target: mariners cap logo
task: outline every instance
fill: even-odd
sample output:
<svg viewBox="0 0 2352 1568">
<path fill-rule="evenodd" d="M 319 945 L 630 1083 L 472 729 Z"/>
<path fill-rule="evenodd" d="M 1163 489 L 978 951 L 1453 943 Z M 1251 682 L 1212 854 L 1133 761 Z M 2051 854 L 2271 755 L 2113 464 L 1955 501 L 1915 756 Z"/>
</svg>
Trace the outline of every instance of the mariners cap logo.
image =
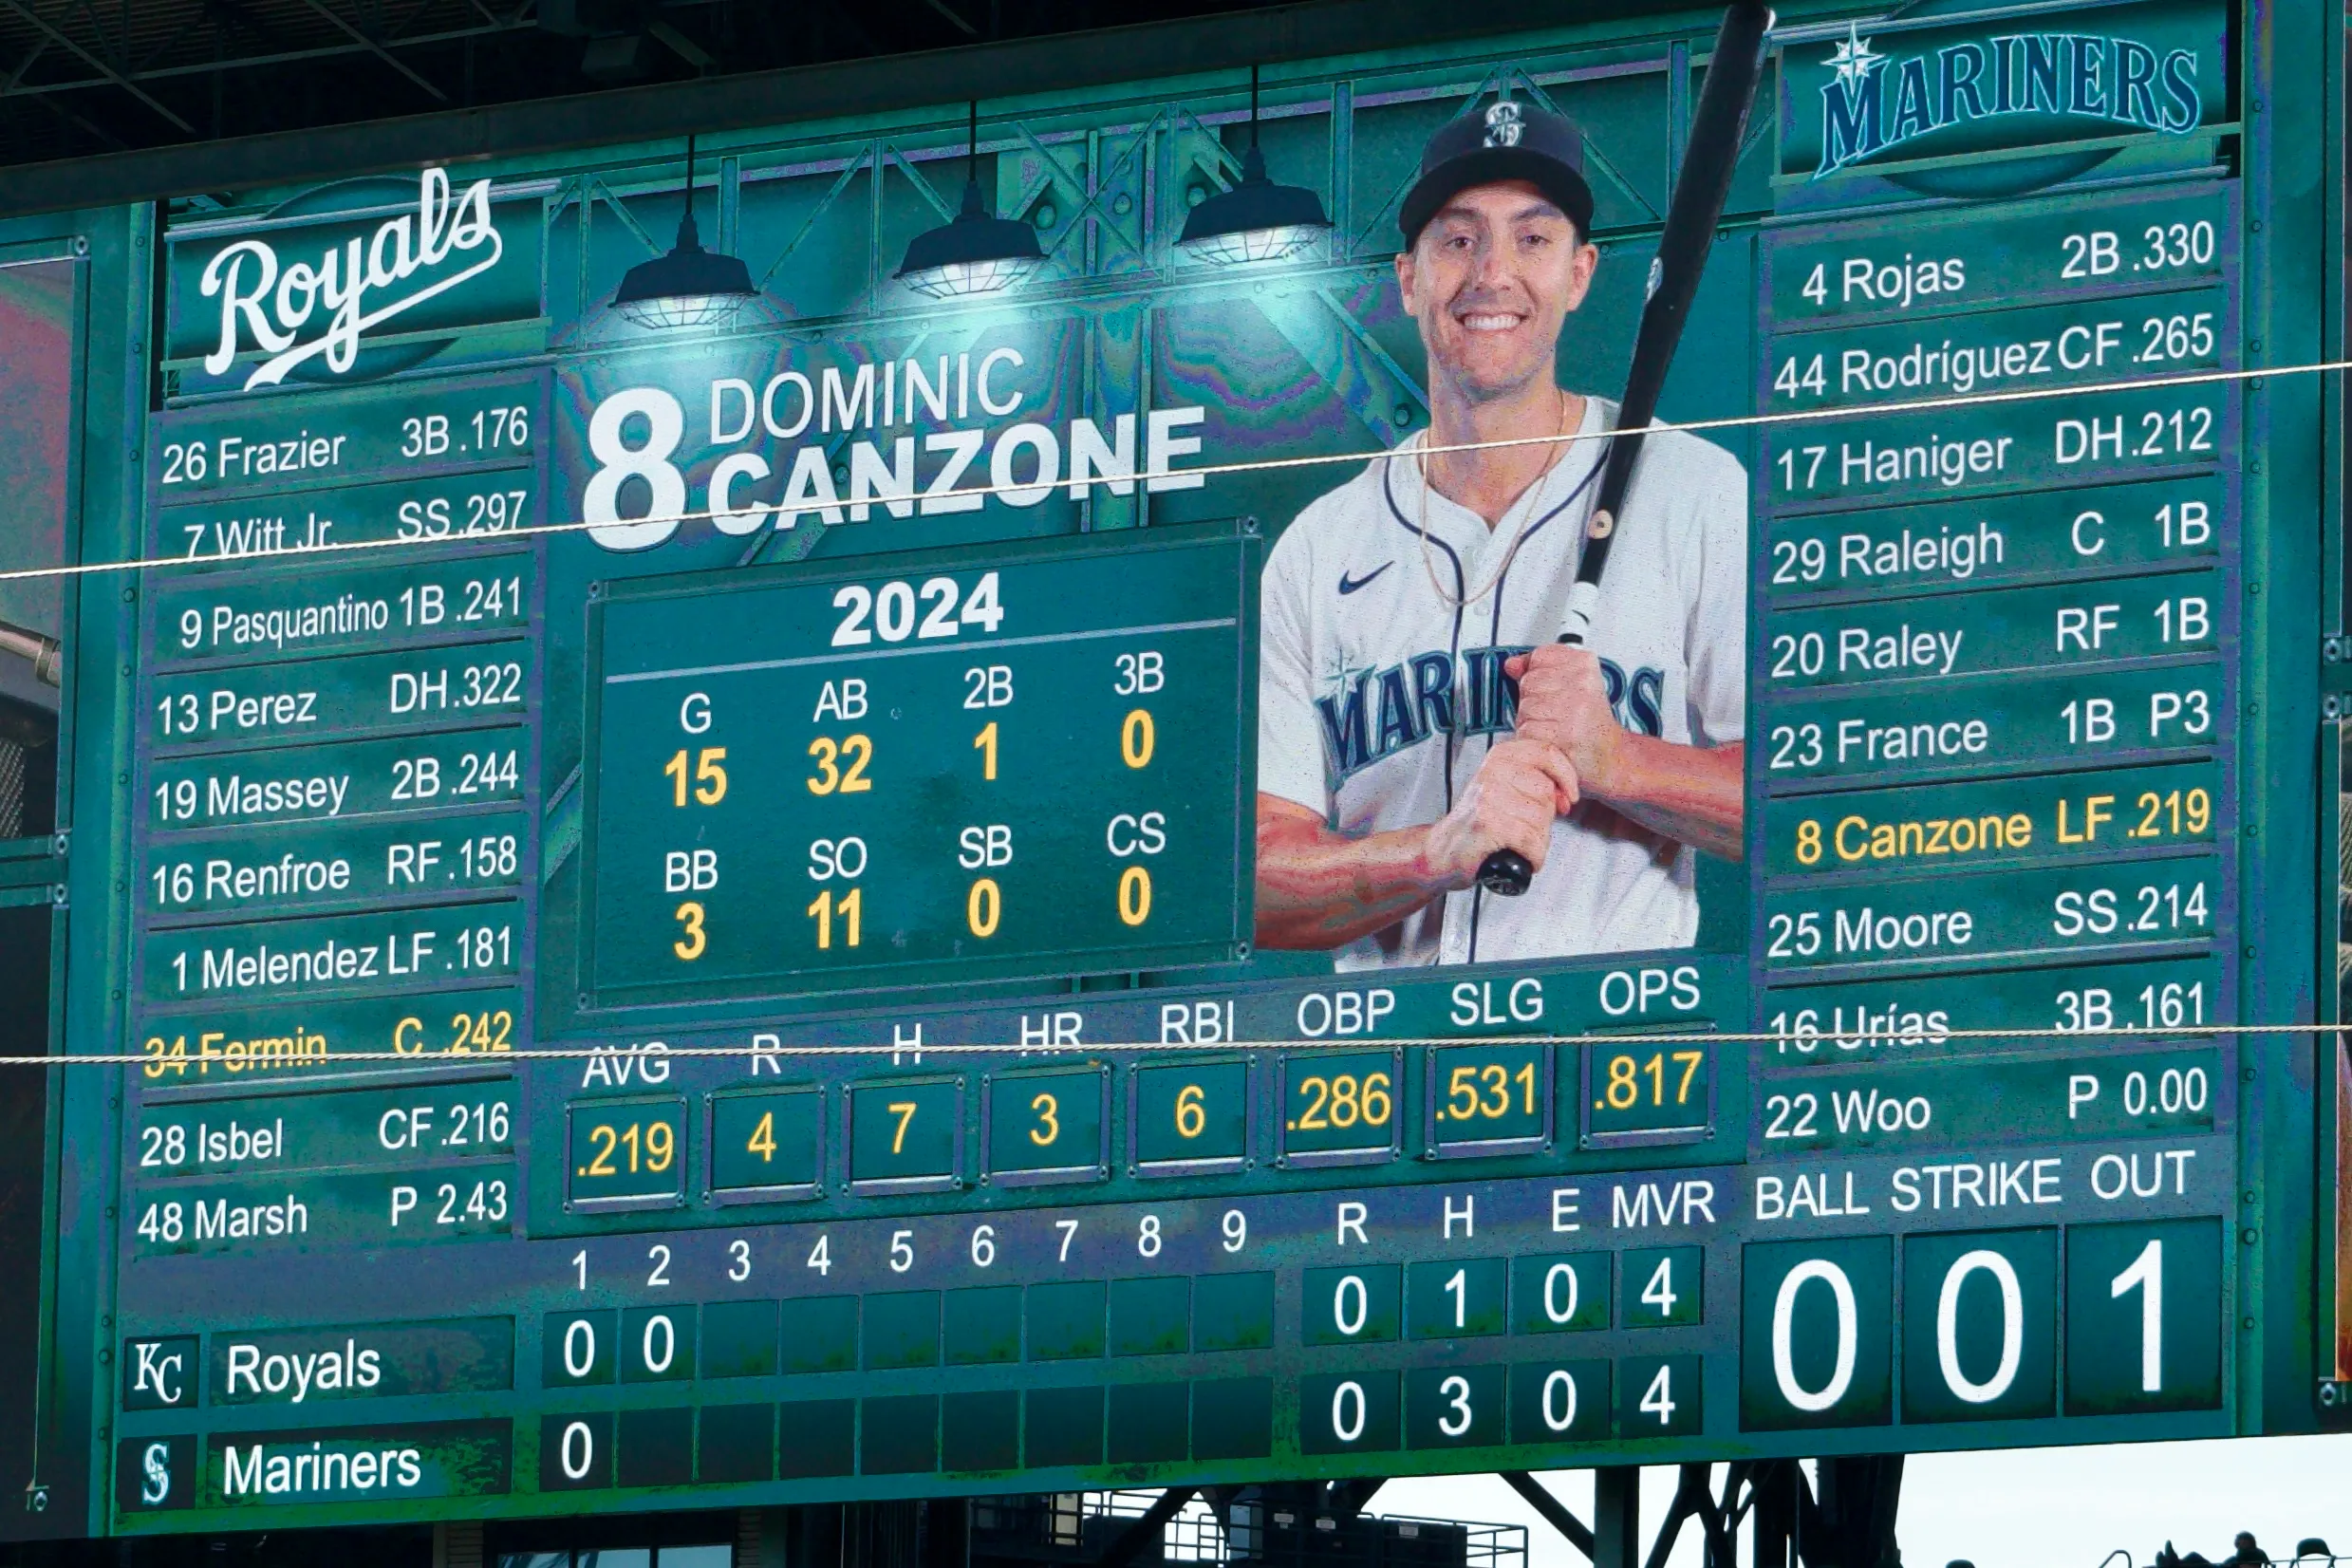
<svg viewBox="0 0 2352 1568">
<path fill-rule="evenodd" d="M 1516 101 L 1503 99 L 1489 106 L 1484 115 L 1485 133 L 1482 145 L 1488 148 L 1519 146 L 1524 128 L 1521 104 Z"/>
</svg>

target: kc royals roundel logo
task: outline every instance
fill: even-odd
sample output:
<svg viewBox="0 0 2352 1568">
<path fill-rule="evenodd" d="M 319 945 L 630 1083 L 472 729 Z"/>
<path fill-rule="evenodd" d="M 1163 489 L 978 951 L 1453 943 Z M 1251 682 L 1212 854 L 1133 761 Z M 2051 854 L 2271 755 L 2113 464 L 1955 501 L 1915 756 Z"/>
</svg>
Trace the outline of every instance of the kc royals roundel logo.
<svg viewBox="0 0 2352 1568">
<path fill-rule="evenodd" d="M 1486 130 L 1483 144 L 1486 147 L 1517 147 L 1524 130 L 1521 104 L 1515 101 L 1506 99 L 1498 102 L 1489 107 L 1484 116 Z"/>
</svg>

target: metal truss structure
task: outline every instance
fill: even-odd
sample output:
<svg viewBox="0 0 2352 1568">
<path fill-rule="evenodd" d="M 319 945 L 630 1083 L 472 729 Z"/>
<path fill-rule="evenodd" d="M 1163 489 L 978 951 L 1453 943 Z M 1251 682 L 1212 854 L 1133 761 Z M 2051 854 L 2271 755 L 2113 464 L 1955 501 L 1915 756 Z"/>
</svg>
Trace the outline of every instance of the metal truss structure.
<svg viewBox="0 0 2352 1568">
<path fill-rule="evenodd" d="M 0 0 L 0 166 L 338 125 L 440 110 L 521 103 L 645 82 L 686 81 L 1113 26 L 1257 9 L 1254 0 Z"/>
</svg>

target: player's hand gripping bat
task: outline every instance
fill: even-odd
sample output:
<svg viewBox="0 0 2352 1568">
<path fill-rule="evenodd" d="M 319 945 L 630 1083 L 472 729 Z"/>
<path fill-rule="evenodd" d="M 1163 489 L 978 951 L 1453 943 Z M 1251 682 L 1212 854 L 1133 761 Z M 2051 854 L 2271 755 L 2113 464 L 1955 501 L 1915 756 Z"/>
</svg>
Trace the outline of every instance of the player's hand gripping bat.
<svg viewBox="0 0 2352 1568">
<path fill-rule="evenodd" d="M 1673 191 L 1632 357 L 1615 436 L 1612 437 L 1559 642 L 1580 647 L 1586 641 L 1623 502 L 1708 254 L 1739 159 L 1746 119 L 1758 87 L 1773 14 L 1763 0 L 1736 0 L 1726 11 L 1706 72 L 1687 154 Z M 1512 849 L 1499 849 L 1485 856 L 1477 872 L 1478 885 L 1494 893 L 1516 897 L 1527 891 L 1535 870 L 1527 858 Z"/>
</svg>

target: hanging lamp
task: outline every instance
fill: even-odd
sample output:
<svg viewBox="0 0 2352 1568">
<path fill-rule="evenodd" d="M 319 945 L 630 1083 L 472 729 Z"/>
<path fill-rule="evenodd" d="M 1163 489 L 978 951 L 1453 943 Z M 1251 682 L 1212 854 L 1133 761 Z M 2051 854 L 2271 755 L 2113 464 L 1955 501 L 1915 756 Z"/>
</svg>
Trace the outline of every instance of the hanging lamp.
<svg viewBox="0 0 2352 1568">
<path fill-rule="evenodd" d="M 977 101 L 969 106 L 967 179 L 958 215 L 949 222 L 925 231 L 910 241 L 896 278 L 909 289 L 934 298 L 967 297 L 998 293 L 1019 284 L 1044 265 L 1045 257 L 1033 228 L 1025 222 L 996 216 L 983 198 L 977 176 Z"/>
<path fill-rule="evenodd" d="M 634 324 L 662 330 L 725 325 L 759 295 L 744 262 L 734 255 L 705 251 L 700 245 L 694 212 L 695 138 L 688 137 L 685 208 L 673 251 L 629 269 L 613 299 L 612 306 Z"/>
<path fill-rule="evenodd" d="M 1268 177 L 1259 141 L 1259 69 L 1253 65 L 1251 78 L 1250 142 L 1243 156 L 1241 179 L 1232 188 L 1208 197 L 1191 211 L 1177 244 L 1190 256 L 1218 266 L 1283 259 L 1299 253 L 1332 227 L 1318 197 L 1305 187 L 1274 184 Z"/>
</svg>

